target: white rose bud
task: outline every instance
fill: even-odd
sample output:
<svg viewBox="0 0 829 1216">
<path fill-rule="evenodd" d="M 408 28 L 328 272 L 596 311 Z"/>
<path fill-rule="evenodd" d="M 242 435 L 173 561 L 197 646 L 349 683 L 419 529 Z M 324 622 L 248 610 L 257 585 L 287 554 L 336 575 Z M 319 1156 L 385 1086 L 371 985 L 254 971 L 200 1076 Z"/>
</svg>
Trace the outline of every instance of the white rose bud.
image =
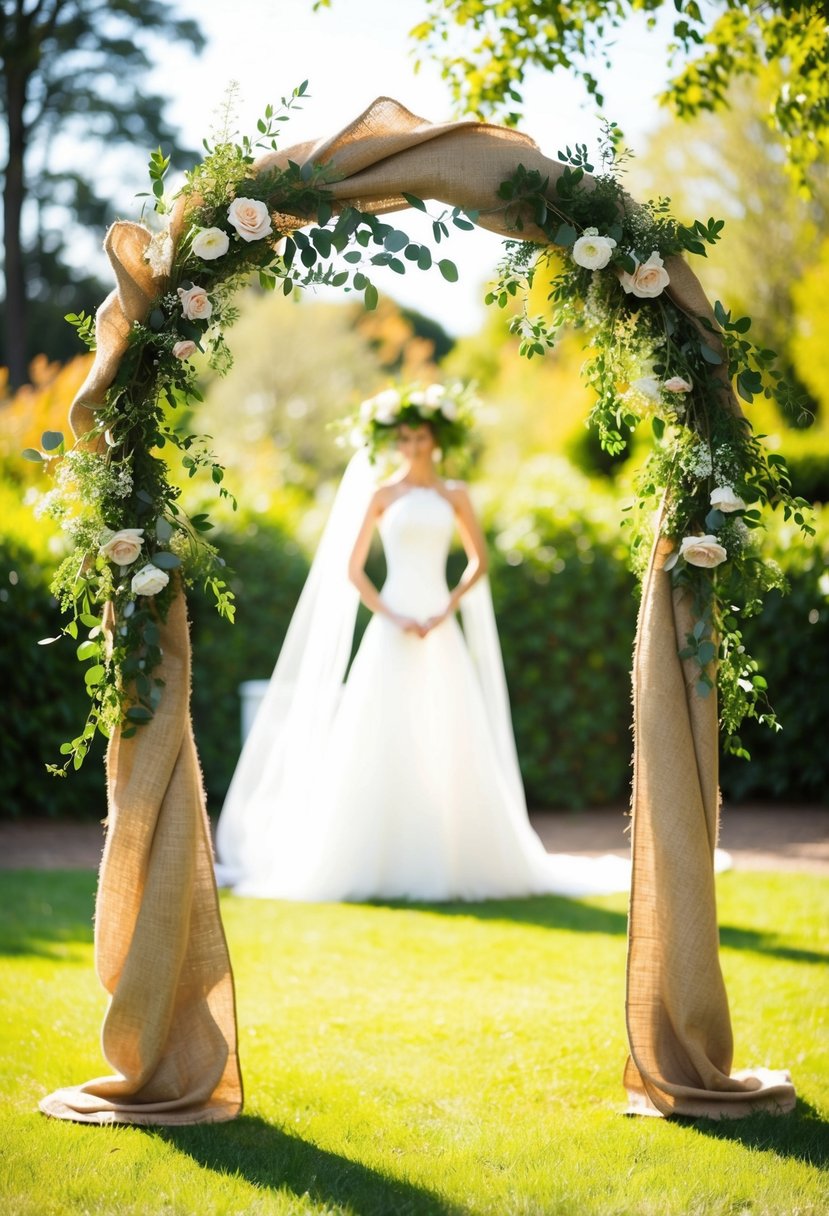
<svg viewBox="0 0 829 1216">
<path fill-rule="evenodd" d="M 710 497 L 710 505 L 723 513 L 732 513 L 738 511 L 745 510 L 747 505 L 741 497 L 737 495 L 731 486 L 722 486 L 714 489 Z"/>
<path fill-rule="evenodd" d="M 143 543 L 143 528 L 127 528 L 107 535 L 99 550 L 100 554 L 121 567 L 132 564 L 140 553 Z"/>
<path fill-rule="evenodd" d="M 683 378 L 678 376 L 674 376 L 663 383 L 663 387 L 666 391 L 674 393 L 687 393 L 691 392 L 693 388 L 692 384 Z"/>
<path fill-rule="evenodd" d="M 212 313 L 212 304 L 205 289 L 198 286 L 192 286 L 186 289 L 181 287 L 177 289 L 181 304 L 184 317 L 189 320 L 208 320 Z"/>
<path fill-rule="evenodd" d="M 203 260 L 214 260 L 226 253 L 229 247 L 229 237 L 222 229 L 215 227 L 197 229 L 191 241 L 192 250 L 195 255 Z"/>
<path fill-rule="evenodd" d="M 197 349 L 196 343 L 191 340 L 183 340 L 178 342 L 173 346 L 172 353 L 174 357 L 180 360 L 189 359 Z"/>
<path fill-rule="evenodd" d="M 621 270 L 619 277 L 625 292 L 640 298 L 653 298 L 661 294 L 670 281 L 662 259 L 657 251 L 653 251 L 647 261 L 642 263 L 636 263 L 636 268 L 632 274 Z"/>
<path fill-rule="evenodd" d="M 136 595 L 153 596 L 165 588 L 169 581 L 169 574 L 149 562 L 131 578 L 131 589 Z"/>
<path fill-rule="evenodd" d="M 596 228 L 587 228 L 581 237 L 575 241 L 572 251 L 572 256 L 577 265 L 592 270 L 599 270 L 605 268 L 610 260 L 616 244 L 615 240 L 607 236 L 600 236 Z"/>
<path fill-rule="evenodd" d="M 228 212 L 228 221 L 236 230 L 240 238 L 248 242 L 264 238 L 273 231 L 270 218 L 266 204 L 261 201 L 237 196 L 230 205 Z"/>
</svg>

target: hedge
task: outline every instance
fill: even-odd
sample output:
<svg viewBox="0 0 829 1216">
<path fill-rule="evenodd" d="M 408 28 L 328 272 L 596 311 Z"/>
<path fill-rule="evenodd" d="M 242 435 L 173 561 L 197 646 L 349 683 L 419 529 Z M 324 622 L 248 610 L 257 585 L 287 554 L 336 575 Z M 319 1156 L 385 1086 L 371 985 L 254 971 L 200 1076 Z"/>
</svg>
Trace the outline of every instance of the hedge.
<svg viewBox="0 0 829 1216">
<path fill-rule="evenodd" d="M 491 576 L 525 784 L 530 805 L 574 808 L 627 800 L 630 780 L 630 662 L 637 607 L 635 584 L 626 567 L 619 495 L 601 482 L 591 482 L 562 460 L 543 459 L 527 465 L 509 486 L 488 488 L 482 511 L 491 546 Z M 3 509 L 0 542 L 0 674 L 5 692 L 2 724 L 4 763 L 0 768 L 0 815 L 7 818 L 28 814 L 104 816 L 105 808 L 100 754 L 64 781 L 47 776 L 44 766 L 83 717 L 85 698 L 70 641 L 41 648 L 37 640 L 58 633 L 60 620 L 47 588 L 55 557 L 48 552 L 45 529 L 33 527 L 27 509 Z M 742 738 L 756 758 L 751 764 L 729 759 L 722 766 L 722 785 L 726 799 L 822 799 L 829 782 L 829 750 L 823 744 L 829 697 L 829 512 L 822 512 L 816 545 L 806 549 L 787 525 L 776 524 L 767 543 L 793 584 L 790 597 L 772 596 L 764 615 L 746 624 L 746 639 L 765 669 L 784 730 L 776 736 L 757 728 L 746 729 Z M 239 602 L 235 627 L 221 621 L 200 593 L 190 593 L 194 665 L 193 713 L 211 810 L 220 808 L 239 750 L 239 683 L 269 676 L 308 567 L 307 554 L 294 538 L 302 522 L 293 506 L 280 512 L 235 521 L 219 539 Z M 372 574 L 382 580 L 382 556 L 373 555 Z M 458 553 L 451 560 L 455 578 L 463 563 Z"/>
</svg>

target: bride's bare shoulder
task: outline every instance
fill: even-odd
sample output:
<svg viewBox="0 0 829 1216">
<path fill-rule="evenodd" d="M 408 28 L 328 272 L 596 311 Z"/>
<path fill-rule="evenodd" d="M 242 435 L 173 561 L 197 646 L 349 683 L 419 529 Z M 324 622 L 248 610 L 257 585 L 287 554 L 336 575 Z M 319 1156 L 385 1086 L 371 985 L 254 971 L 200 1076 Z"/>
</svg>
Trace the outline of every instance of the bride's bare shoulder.
<svg viewBox="0 0 829 1216">
<path fill-rule="evenodd" d="M 468 501 L 469 496 L 467 483 L 461 480 L 455 479 L 449 479 L 442 482 L 443 491 L 450 500 L 457 503 Z"/>
</svg>

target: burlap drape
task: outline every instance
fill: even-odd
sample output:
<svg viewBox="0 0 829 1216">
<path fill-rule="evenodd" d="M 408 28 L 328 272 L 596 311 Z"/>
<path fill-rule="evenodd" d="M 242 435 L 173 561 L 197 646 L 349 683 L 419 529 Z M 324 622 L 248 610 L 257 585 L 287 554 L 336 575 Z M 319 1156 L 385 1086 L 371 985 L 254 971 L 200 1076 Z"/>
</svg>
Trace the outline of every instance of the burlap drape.
<svg viewBox="0 0 829 1216">
<path fill-rule="evenodd" d="M 633 881 L 630 911 L 627 1014 L 631 1055 L 624 1076 L 634 1109 L 663 1114 L 739 1115 L 755 1109 L 790 1110 L 796 1097 L 786 1073 L 731 1074 L 731 1021 L 719 964 L 712 858 L 718 815 L 717 712 L 714 698 L 699 700 L 677 654 L 677 639 L 685 639 L 687 606 L 673 597 L 662 553 L 655 549 L 645 581 L 634 659 Z M 169 1080 L 168 1054 L 181 1055 L 168 1027 L 180 1014 L 184 1023 L 222 983 L 230 987 L 229 965 L 220 982 L 211 967 L 226 954 L 211 882 L 202 861 L 206 837 L 187 831 L 165 833 L 165 847 L 141 849 L 141 863 L 134 862 L 135 841 L 152 841 L 159 832 L 159 802 L 173 821 L 203 822 L 202 798 L 196 763 L 170 766 L 160 758 L 169 753 L 168 732 L 189 749 L 191 737 L 187 699 L 178 686 L 185 673 L 166 670 L 166 731 L 144 728 L 131 740 L 112 743 L 108 773 L 113 816 L 102 870 L 97 927 L 99 974 L 114 997 L 103 1032 L 108 1058 L 128 1077 L 116 1095 L 108 1082 L 95 1082 L 45 1103 L 50 1113 L 83 1118 L 89 1094 L 106 1092 L 107 1118 L 152 1122 L 171 1121 L 169 1111 L 158 1112 L 158 1091 L 146 1088 L 146 1061 L 152 1056 L 157 1074 Z M 336 200 L 379 213 L 404 207 L 403 191 L 479 211 L 479 224 L 510 236 L 497 188 L 520 162 L 554 181 L 563 167 L 543 155 L 530 138 L 501 127 L 475 123 L 428 124 L 391 99 L 381 98 L 333 139 L 306 143 L 262 158 L 259 171 L 288 161 L 328 163 L 337 177 L 331 187 Z M 121 224 L 111 230 L 107 242 L 119 284 L 99 316 L 99 354 L 72 410 L 80 426 L 86 409 L 100 403 L 117 367 L 131 320 L 145 314 L 151 291 L 142 257 L 147 237 L 138 226 Z M 196 1035 L 186 1067 L 176 1070 L 176 1121 L 227 1117 L 240 1103 L 231 1000 L 213 1023 L 222 1030 L 224 1048 L 211 1035 Z M 190 915 L 145 923 L 144 908 L 169 887 L 177 888 L 194 869 L 193 848 L 200 859 L 195 868 L 212 891 Z M 173 963 L 163 968 L 163 984 L 153 960 L 161 950 L 174 961 L 186 957 L 194 933 L 211 952 L 209 961 L 200 953 L 196 1003 L 177 1002 L 182 976 Z M 712 315 L 696 277 L 680 259 L 670 260 L 671 294 L 679 305 L 694 315 Z M 165 648 L 184 656 L 188 648 L 184 604 L 171 616 Z M 166 790 L 155 779 L 153 794 L 118 803 L 125 785 L 140 788 L 161 769 L 172 774 Z M 104 962 L 103 941 L 122 943 L 136 969 L 109 968 Z M 108 899 L 114 873 L 127 882 L 128 900 Z M 522 237 L 543 240 L 543 233 L 526 227 Z M 134 982 L 146 965 L 145 984 Z"/>
</svg>

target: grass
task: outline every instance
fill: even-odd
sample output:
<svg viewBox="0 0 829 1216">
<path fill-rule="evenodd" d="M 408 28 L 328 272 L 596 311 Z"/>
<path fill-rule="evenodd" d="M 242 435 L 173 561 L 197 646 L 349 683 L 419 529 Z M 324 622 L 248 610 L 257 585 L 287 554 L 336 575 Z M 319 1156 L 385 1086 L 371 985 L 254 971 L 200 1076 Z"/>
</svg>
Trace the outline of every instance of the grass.
<svg viewBox="0 0 829 1216">
<path fill-rule="evenodd" d="M 108 1072 L 96 1044 L 105 1002 L 92 972 L 93 874 L 4 874 L 0 892 L 0 1205 L 3 1216 L 78 1214 L 239 1216 L 243 1214 L 386 1216 L 764 1216 L 824 1216 L 829 1210 L 829 1057 L 826 962 L 829 943 L 829 880 L 804 875 L 728 874 L 718 879 L 723 965 L 731 1001 L 739 1066 L 791 1066 L 800 1096 L 797 1112 L 786 1118 L 758 1115 L 733 1123 L 623 1118 L 625 899 L 619 896 L 583 902 L 549 898 L 481 905 L 423 906 L 307 906 L 223 898 L 223 909 L 236 970 L 247 1103 L 245 1115 L 232 1124 L 179 1129 L 93 1128 L 46 1120 L 35 1108 L 45 1091 Z"/>
</svg>

